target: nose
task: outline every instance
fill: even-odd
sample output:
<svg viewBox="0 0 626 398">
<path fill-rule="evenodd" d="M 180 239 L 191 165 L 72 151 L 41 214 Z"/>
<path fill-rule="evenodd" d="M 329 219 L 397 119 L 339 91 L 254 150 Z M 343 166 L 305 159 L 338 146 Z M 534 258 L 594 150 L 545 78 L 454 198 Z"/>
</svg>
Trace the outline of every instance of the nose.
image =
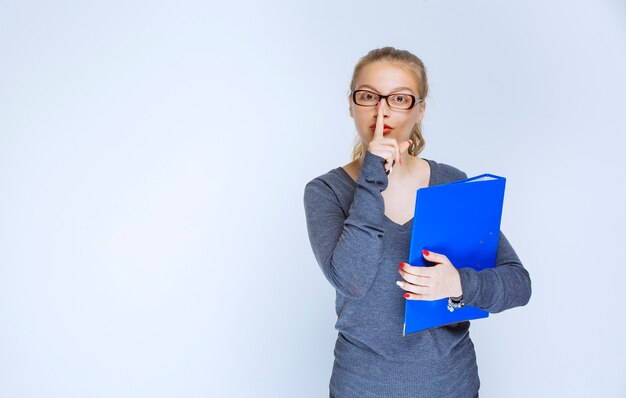
<svg viewBox="0 0 626 398">
<path fill-rule="evenodd" d="M 377 119 L 378 115 L 378 111 L 382 111 L 384 117 L 389 115 L 390 110 L 386 101 L 387 100 L 385 100 L 381 98 L 379 102 L 380 104 L 380 108 L 378 105 L 376 108 L 377 110 L 375 116 Z"/>
</svg>

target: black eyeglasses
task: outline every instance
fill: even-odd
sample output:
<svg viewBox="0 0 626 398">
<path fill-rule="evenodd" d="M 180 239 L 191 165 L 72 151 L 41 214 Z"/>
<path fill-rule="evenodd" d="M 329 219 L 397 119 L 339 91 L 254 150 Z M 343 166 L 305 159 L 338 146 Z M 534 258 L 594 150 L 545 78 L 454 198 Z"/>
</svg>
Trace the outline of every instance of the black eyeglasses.
<svg viewBox="0 0 626 398">
<path fill-rule="evenodd" d="M 361 106 L 376 106 L 381 99 L 385 99 L 389 107 L 394 109 L 405 110 L 411 109 L 417 103 L 423 102 L 423 99 L 416 99 L 416 97 L 410 94 L 392 94 L 384 96 L 367 90 L 357 90 L 352 93 L 352 98 L 355 104 Z"/>
</svg>

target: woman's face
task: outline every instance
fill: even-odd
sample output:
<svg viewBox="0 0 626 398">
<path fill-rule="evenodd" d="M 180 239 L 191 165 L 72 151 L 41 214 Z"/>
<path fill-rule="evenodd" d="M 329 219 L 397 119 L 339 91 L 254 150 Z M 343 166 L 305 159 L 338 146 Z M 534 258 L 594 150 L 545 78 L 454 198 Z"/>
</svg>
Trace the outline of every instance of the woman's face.
<svg viewBox="0 0 626 398">
<path fill-rule="evenodd" d="M 357 78 L 354 90 L 367 90 L 381 95 L 398 94 L 413 94 L 418 100 L 419 96 L 417 88 L 417 83 L 413 75 L 402 67 L 385 61 L 378 61 L 365 66 Z M 385 100 L 381 100 L 381 109 L 383 113 L 385 126 L 384 137 L 389 138 L 394 138 L 400 143 L 409 139 L 412 130 L 415 124 L 421 121 L 425 110 L 425 102 L 419 103 L 407 110 L 401 110 L 390 108 Z M 354 103 L 351 93 L 348 97 L 350 116 L 354 119 L 356 128 L 363 144 L 366 149 L 373 137 L 378 111 L 378 106 L 361 106 Z M 387 130 L 387 126 L 392 128 Z"/>
</svg>

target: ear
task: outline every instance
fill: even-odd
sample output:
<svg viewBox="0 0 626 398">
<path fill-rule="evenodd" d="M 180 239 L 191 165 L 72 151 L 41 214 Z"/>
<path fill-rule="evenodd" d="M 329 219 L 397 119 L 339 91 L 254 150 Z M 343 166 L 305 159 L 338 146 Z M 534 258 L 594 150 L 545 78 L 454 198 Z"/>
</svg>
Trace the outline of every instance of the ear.
<svg viewBox="0 0 626 398">
<path fill-rule="evenodd" d="M 424 101 L 418 104 L 419 110 L 418 114 L 419 112 L 418 123 L 419 121 L 420 123 L 424 116 L 426 105 L 426 101 Z"/>
<path fill-rule="evenodd" d="M 354 118 L 353 114 L 352 105 L 352 100 L 350 95 L 348 95 L 349 114 L 351 118 Z"/>
</svg>

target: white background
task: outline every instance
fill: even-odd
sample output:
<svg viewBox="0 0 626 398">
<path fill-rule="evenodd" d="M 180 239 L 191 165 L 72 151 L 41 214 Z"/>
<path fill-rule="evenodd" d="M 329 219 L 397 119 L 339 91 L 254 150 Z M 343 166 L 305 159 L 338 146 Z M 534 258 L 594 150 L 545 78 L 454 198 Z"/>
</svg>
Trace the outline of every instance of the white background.
<svg viewBox="0 0 626 398">
<path fill-rule="evenodd" d="M 30 2 L 1 0 L 0 9 L 0 397 L 326 397 L 335 341 L 334 290 L 323 276 L 313 256 L 307 236 L 302 199 L 304 186 L 310 179 L 348 162 L 356 134 L 346 99 L 353 67 L 369 50 L 388 45 L 413 52 L 426 63 L 431 90 L 423 126 L 427 147 L 420 156 L 455 166 L 471 176 L 487 172 L 508 177 L 502 228 L 530 273 L 534 292 L 528 305 L 472 322 L 471 335 L 477 351 L 482 397 L 625 397 L 626 389 L 624 230 L 624 152 L 626 128 L 626 4 L 622 1 L 437 1 L 270 2 Z"/>
</svg>

